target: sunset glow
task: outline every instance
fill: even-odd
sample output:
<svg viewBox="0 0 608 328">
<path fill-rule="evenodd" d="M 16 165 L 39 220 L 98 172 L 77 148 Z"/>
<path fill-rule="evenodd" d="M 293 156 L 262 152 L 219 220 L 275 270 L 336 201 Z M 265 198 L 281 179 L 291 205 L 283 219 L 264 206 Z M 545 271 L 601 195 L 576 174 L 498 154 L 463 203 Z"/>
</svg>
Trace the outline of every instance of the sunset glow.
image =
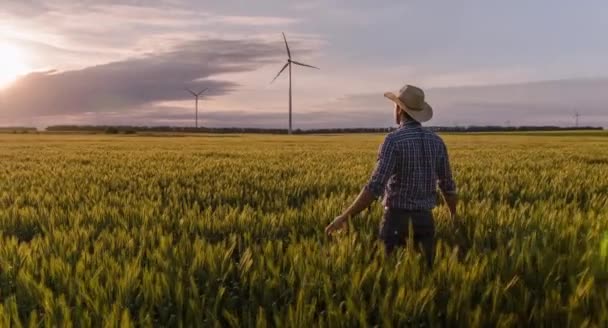
<svg viewBox="0 0 608 328">
<path fill-rule="evenodd" d="M 4 88 L 8 86 L 20 76 L 28 72 L 28 68 L 24 59 L 23 53 L 17 48 L 9 44 L 4 43 L 0 43 L 0 88 Z"/>
<path fill-rule="evenodd" d="M 275 83 L 270 83 L 285 63 L 286 50 L 282 33 L 286 35 L 294 59 L 322 69 L 294 69 L 292 92 L 292 129 L 384 127 L 394 124 L 394 119 L 384 114 L 393 107 L 382 95 L 408 83 L 423 88 L 436 112 L 430 125 L 445 126 L 494 125 L 576 125 L 576 111 L 580 125 L 595 124 L 608 128 L 608 60 L 608 48 L 602 38 L 608 14 L 608 1 L 586 6 L 563 0 L 557 5 L 525 1 L 525 10 L 508 2 L 478 2 L 473 7 L 451 2 L 389 0 L 385 1 L 290 1 L 266 0 L 247 7 L 243 1 L 160 0 L 148 1 L 91 1 L 49 0 L 41 1 L 3 1 L 0 7 L 0 88 L 2 104 L 0 123 L 22 125 L 38 119 L 41 126 L 67 123 L 146 126 L 195 126 L 194 100 L 184 89 L 210 89 L 200 104 L 200 125 L 216 127 L 289 128 L 289 81 L 287 68 Z M 406 42 L 396 42 L 390 35 L 407 35 Z M 576 40 L 575 45 L 562 40 Z"/>
</svg>

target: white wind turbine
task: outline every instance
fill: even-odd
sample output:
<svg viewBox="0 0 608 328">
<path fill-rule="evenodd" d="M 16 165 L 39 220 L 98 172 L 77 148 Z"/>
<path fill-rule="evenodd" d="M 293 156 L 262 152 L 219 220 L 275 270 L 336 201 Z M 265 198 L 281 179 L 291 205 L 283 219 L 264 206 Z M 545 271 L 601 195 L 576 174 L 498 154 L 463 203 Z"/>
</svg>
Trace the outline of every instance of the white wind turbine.
<svg viewBox="0 0 608 328">
<path fill-rule="evenodd" d="M 190 89 L 186 89 L 186 91 L 193 95 L 195 98 L 195 128 L 198 128 L 198 107 L 199 97 L 208 89 L 206 88 L 197 93 L 193 91 Z"/>
<path fill-rule="evenodd" d="M 283 37 L 284 39 L 288 57 L 286 63 L 272 81 L 271 83 L 275 81 L 282 73 L 289 66 L 289 126 L 288 133 L 292 135 L 292 64 L 316 69 L 320 69 L 319 68 L 292 60 L 291 53 L 284 32 Z"/>
</svg>

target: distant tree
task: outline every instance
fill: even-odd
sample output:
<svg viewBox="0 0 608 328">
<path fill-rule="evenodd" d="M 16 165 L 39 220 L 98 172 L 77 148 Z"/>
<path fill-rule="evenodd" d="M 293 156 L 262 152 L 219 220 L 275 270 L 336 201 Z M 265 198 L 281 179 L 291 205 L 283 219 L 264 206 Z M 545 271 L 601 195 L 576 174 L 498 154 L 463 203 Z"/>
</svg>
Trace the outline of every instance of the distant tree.
<svg viewBox="0 0 608 328">
<path fill-rule="evenodd" d="M 107 127 L 104 131 L 105 134 L 118 134 L 119 132 L 118 128 L 114 127 Z"/>
</svg>

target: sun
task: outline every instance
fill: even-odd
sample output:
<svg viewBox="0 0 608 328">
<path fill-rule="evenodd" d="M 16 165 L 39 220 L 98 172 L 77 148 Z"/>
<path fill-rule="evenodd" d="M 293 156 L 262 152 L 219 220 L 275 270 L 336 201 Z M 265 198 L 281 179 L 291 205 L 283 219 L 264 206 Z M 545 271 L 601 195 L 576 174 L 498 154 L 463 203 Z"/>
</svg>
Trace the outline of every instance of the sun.
<svg viewBox="0 0 608 328">
<path fill-rule="evenodd" d="M 23 54 L 18 48 L 9 44 L 3 43 L 0 42 L 0 89 L 7 87 L 20 76 L 27 73 L 29 69 L 25 62 Z"/>
</svg>

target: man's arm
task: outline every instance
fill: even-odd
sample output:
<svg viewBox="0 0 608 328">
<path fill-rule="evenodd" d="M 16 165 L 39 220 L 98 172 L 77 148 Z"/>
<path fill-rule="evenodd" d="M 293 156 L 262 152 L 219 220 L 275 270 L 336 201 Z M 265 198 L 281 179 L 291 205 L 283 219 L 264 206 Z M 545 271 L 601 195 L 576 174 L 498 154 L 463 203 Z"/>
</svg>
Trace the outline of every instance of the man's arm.
<svg viewBox="0 0 608 328">
<path fill-rule="evenodd" d="M 376 198 L 367 188 L 363 188 L 356 199 L 351 206 L 346 209 L 341 215 L 348 218 L 355 216 L 360 213 L 371 205 Z"/>
<path fill-rule="evenodd" d="M 457 204 L 458 200 L 457 191 L 456 185 L 452 173 L 447 148 L 444 143 L 442 146 L 442 155 L 439 162 L 438 168 L 439 187 L 450 211 L 452 218 L 455 219 L 457 214 Z"/>
<path fill-rule="evenodd" d="M 351 217 L 355 216 L 370 206 L 374 200 L 382 196 L 386 183 L 394 171 L 396 163 L 395 149 L 393 141 L 387 137 L 381 147 L 378 156 L 378 160 L 371 178 L 367 185 L 365 186 L 356 199 L 341 215 L 337 217 L 325 229 L 326 233 L 330 234 L 337 230 L 343 228 Z"/>
</svg>

